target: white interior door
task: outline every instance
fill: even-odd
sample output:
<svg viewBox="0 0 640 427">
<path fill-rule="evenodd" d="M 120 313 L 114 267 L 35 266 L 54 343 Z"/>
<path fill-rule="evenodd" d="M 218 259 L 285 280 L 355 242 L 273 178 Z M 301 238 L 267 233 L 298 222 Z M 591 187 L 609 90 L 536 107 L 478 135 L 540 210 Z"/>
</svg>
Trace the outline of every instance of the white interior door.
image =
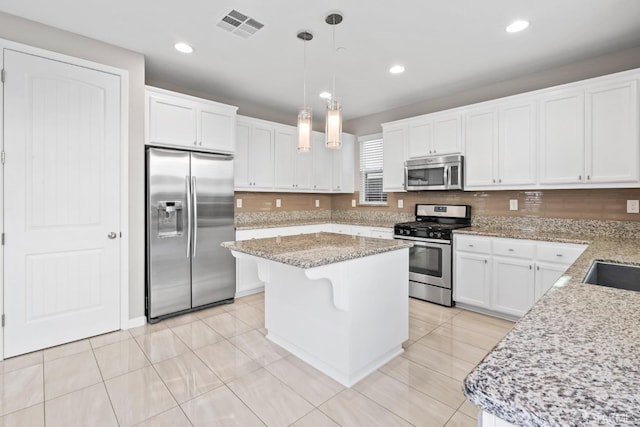
<svg viewBox="0 0 640 427">
<path fill-rule="evenodd" d="M 4 284 L 6 325 L 4 331 L 4 356 L 8 357 L 114 330 L 120 326 L 120 76 L 11 50 L 5 48 L 3 52 L 6 75 L 4 90 L 4 147 L 6 162 L 4 166 L 5 256 Z"/>
</svg>

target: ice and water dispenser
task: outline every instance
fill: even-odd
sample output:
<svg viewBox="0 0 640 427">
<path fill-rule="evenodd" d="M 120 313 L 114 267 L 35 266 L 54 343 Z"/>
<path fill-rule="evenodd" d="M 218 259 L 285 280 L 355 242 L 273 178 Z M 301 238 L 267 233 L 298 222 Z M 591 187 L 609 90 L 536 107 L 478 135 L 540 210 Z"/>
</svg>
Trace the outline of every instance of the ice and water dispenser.
<svg viewBox="0 0 640 427">
<path fill-rule="evenodd" d="M 158 212 L 158 237 L 161 238 L 176 237 L 184 234 L 184 223 L 183 206 L 182 201 L 160 201 L 157 206 Z"/>
</svg>

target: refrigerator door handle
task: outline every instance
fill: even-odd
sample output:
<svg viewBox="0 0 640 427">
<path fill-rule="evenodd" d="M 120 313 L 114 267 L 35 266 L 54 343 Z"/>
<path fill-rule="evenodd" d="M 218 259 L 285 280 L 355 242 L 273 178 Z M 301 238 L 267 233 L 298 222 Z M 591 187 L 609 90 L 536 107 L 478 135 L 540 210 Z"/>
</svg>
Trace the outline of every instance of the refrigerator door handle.
<svg viewBox="0 0 640 427">
<path fill-rule="evenodd" d="M 192 217 L 191 210 L 192 212 L 191 190 L 191 186 L 190 177 L 186 175 L 185 180 L 187 195 L 187 239 L 186 258 L 190 258 L 191 239 L 192 227 Z"/>
<path fill-rule="evenodd" d="M 196 257 L 197 249 L 198 224 L 197 201 L 197 193 L 196 178 L 194 175 L 192 178 L 193 208 L 193 248 L 192 257 L 194 258 Z"/>
</svg>

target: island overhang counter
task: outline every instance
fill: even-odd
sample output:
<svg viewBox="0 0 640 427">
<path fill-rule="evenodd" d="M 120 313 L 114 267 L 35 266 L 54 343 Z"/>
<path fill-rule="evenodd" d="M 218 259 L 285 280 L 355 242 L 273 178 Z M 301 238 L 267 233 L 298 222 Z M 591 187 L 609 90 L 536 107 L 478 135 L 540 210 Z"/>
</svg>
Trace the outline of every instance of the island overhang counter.
<svg viewBox="0 0 640 427">
<path fill-rule="evenodd" d="M 408 267 L 410 242 L 328 233 L 319 233 L 222 243 L 235 257 L 254 260 L 257 264 L 259 277 L 265 284 L 265 324 L 267 338 L 347 387 L 351 386 L 393 358 L 403 352 L 402 343 L 408 339 Z"/>
</svg>

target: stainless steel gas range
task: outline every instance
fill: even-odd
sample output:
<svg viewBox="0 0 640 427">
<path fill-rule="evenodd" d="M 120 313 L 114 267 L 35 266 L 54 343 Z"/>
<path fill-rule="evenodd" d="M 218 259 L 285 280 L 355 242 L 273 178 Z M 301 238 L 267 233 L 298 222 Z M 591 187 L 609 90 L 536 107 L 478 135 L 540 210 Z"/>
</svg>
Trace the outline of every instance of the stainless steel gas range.
<svg viewBox="0 0 640 427">
<path fill-rule="evenodd" d="M 452 294 L 453 290 L 452 247 L 452 230 L 471 226 L 471 205 L 451 205 L 417 204 L 415 208 L 415 221 L 396 224 L 394 228 L 394 239 L 412 240 L 414 246 L 410 249 L 409 266 L 409 296 L 447 306 L 453 306 Z"/>
</svg>

